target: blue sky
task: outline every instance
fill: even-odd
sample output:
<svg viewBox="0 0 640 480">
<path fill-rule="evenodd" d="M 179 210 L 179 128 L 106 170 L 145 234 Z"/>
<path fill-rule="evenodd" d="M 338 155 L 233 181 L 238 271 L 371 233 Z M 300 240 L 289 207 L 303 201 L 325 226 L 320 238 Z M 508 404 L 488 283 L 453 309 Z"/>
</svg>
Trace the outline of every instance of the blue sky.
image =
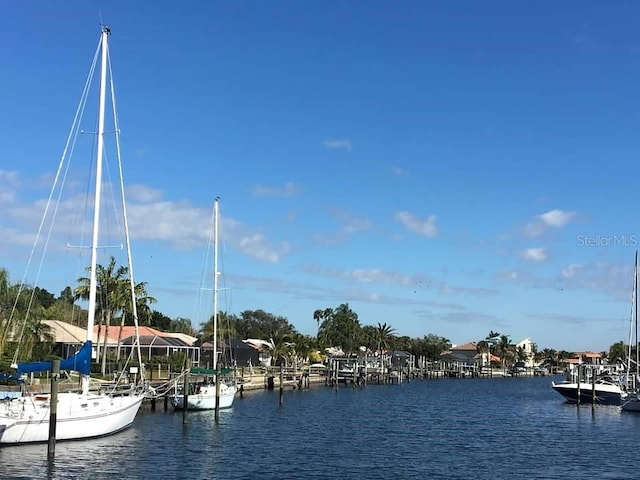
<svg viewBox="0 0 640 480">
<path fill-rule="evenodd" d="M 635 249 L 637 245 L 636 172 L 640 150 L 640 35 L 637 28 L 640 3 L 619 1 L 613 9 L 597 1 L 536 2 L 335 1 L 206 2 L 192 1 L 82 2 L 44 1 L 3 4 L 0 50 L 0 258 L 15 282 L 21 279 L 51 178 L 56 169 L 98 39 L 100 18 L 112 28 L 111 51 L 118 104 L 136 280 L 148 282 L 149 293 L 159 300 L 155 308 L 170 316 L 191 318 L 196 327 L 203 320 L 192 316 L 214 196 L 221 196 L 224 285 L 230 289 L 221 307 L 233 313 L 254 308 L 285 316 L 302 333 L 316 334 L 313 311 L 348 303 L 363 324 L 389 323 L 401 335 L 439 334 L 458 344 L 483 338 L 492 330 L 534 340 L 541 348 L 602 351 L 618 340 L 627 340 Z M 64 277 L 58 267 L 42 274 L 42 286 L 56 294 L 79 275 Z"/>
</svg>

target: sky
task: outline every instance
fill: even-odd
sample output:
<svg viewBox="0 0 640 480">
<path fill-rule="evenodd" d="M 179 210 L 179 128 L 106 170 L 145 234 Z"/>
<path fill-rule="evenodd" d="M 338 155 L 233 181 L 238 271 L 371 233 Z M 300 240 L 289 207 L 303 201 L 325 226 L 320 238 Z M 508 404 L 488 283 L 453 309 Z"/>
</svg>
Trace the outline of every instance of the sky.
<svg viewBox="0 0 640 480">
<path fill-rule="evenodd" d="M 111 27 L 110 52 L 117 103 L 135 277 L 158 301 L 153 308 L 171 317 L 188 317 L 197 328 L 207 318 L 194 318 L 194 299 L 202 288 L 203 263 L 215 196 L 220 196 L 221 280 L 226 291 L 219 308 L 230 313 L 261 309 L 287 318 L 302 334 L 317 334 L 313 311 L 348 303 L 363 325 L 390 324 L 398 335 L 417 337 L 435 333 L 456 344 L 483 340 L 491 330 L 534 342 L 540 349 L 605 351 L 616 341 L 628 342 L 635 252 L 640 238 L 635 203 L 640 152 L 640 3 L 620 0 L 614 9 L 598 1 L 535 2 L 335 1 L 164 1 L 109 2 L 41 0 L 3 3 L 0 32 L 0 267 L 8 269 L 12 281 L 33 280 L 24 270 L 100 34 L 100 21 Z M 80 275 L 64 277 L 66 264 L 89 264 L 84 260 L 43 266 L 37 283 L 56 295 Z M 83 131 L 95 132 L 95 106 L 88 106 Z M 83 204 L 78 194 L 86 187 L 76 176 L 75 191 L 67 206 Z M 51 236 L 49 247 L 60 250 L 69 242 L 64 234 Z M 92 135 L 80 135 L 75 154 L 90 148 Z"/>
</svg>

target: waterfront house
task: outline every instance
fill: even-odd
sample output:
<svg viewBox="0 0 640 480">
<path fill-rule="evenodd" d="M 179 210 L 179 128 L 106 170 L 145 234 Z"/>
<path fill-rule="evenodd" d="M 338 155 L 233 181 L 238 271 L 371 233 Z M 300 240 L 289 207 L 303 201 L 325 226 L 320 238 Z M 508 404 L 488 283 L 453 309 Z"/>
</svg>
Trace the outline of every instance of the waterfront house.
<svg viewBox="0 0 640 480">
<path fill-rule="evenodd" d="M 222 365 L 229 366 L 236 365 L 237 367 L 260 366 L 260 350 L 253 345 L 239 339 L 233 338 L 224 340 L 219 341 L 217 350 Z M 210 368 L 213 366 L 213 343 L 206 342 L 201 345 L 201 367 Z"/>
<path fill-rule="evenodd" d="M 580 364 L 591 365 L 605 365 L 609 362 L 599 353 L 586 351 L 584 352 L 575 352 L 573 357 L 566 360 L 566 363 L 570 365 L 576 365 Z"/>
<path fill-rule="evenodd" d="M 193 366 L 198 366 L 200 362 L 200 349 L 196 344 L 197 338 L 183 333 L 162 332 L 151 327 L 142 326 L 138 328 L 141 352 L 143 357 L 143 361 L 149 361 L 153 357 L 169 357 L 173 354 L 182 353 L 189 357 Z M 109 326 L 108 333 L 104 327 L 95 326 L 94 331 L 94 336 L 96 348 L 101 349 L 105 347 L 114 352 L 120 348 L 120 358 L 127 358 L 133 347 L 135 338 L 135 326 L 124 326 L 120 333 L 120 326 Z M 120 336 L 120 342 L 117 341 Z"/>
<path fill-rule="evenodd" d="M 393 351 L 389 353 L 392 367 L 397 369 L 398 368 L 405 368 L 410 367 L 414 365 L 414 356 L 408 352 L 404 351 Z"/>
<path fill-rule="evenodd" d="M 534 344 L 530 338 L 525 338 L 513 344 L 515 347 L 517 353 L 519 351 L 524 353 L 525 357 L 524 358 L 520 358 L 517 360 L 524 362 L 524 366 L 527 368 L 533 368 L 535 363 L 534 356 Z"/>
<path fill-rule="evenodd" d="M 444 352 L 440 355 L 441 360 L 448 362 L 461 362 L 468 365 L 477 363 L 478 357 L 478 353 L 477 344 L 474 342 L 470 342 L 458 345 L 454 345 L 448 350 Z"/>
<path fill-rule="evenodd" d="M 271 344 L 267 341 L 259 339 L 247 339 L 242 341 L 253 347 L 258 351 L 259 365 L 267 367 L 267 366 L 271 366 L 272 356 L 272 349 Z"/>
<path fill-rule="evenodd" d="M 45 325 L 53 341 L 54 345 L 53 353 L 62 358 L 69 358 L 78 351 L 86 340 L 86 329 L 65 322 L 56 320 L 42 320 L 41 323 Z"/>
</svg>

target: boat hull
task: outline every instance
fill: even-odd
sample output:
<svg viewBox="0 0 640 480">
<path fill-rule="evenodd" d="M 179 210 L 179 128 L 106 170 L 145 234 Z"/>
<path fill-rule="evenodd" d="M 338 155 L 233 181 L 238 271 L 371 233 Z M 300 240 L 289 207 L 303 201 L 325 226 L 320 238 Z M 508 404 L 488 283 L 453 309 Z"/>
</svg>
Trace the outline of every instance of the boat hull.
<svg viewBox="0 0 640 480">
<path fill-rule="evenodd" d="M 56 440 L 75 440 L 109 435 L 127 428 L 133 423 L 144 397 L 140 395 L 111 396 L 107 395 L 84 395 L 77 393 L 59 393 L 56 416 Z M 49 437 L 50 402 L 49 395 L 30 395 L 0 403 L 0 444 L 14 444 L 47 442 Z"/>
<path fill-rule="evenodd" d="M 640 395 L 633 395 L 633 396 L 623 402 L 621 406 L 622 410 L 626 411 L 635 412 L 640 412 Z"/>
<path fill-rule="evenodd" d="M 198 393 L 188 395 L 187 400 L 187 410 L 211 410 L 216 408 L 216 399 L 215 386 L 209 387 L 202 387 Z M 232 407 L 237 390 L 236 386 L 223 385 L 221 385 L 219 400 L 219 408 L 224 409 Z M 172 404 L 176 410 L 184 410 L 184 395 L 178 394 L 171 398 Z"/>
<path fill-rule="evenodd" d="M 594 385 L 590 383 L 585 383 L 581 382 L 579 388 L 577 383 L 573 382 L 564 382 L 558 383 L 552 382 L 552 388 L 566 399 L 570 403 L 578 403 L 578 390 L 579 392 L 579 402 L 588 404 L 594 402 Z M 605 405 L 621 405 L 624 396 L 624 393 L 620 386 L 614 384 L 604 383 L 595 383 L 595 403 Z"/>
</svg>

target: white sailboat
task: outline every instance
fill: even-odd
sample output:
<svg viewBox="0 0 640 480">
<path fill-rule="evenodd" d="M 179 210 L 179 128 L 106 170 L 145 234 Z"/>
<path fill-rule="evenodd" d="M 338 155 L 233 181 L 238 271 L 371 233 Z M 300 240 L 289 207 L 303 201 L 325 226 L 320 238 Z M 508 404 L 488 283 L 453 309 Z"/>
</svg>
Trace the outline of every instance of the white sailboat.
<svg viewBox="0 0 640 480">
<path fill-rule="evenodd" d="M 100 393 L 90 392 L 90 369 L 96 308 L 97 280 L 96 276 L 102 173 L 105 102 L 107 86 L 108 48 L 109 28 L 103 26 L 91 73 L 100 51 L 101 57 L 101 68 L 98 118 L 95 195 L 93 209 L 93 231 L 90 272 L 88 318 L 85 342 L 80 350 L 71 358 L 61 361 L 61 370 L 71 370 L 81 373 L 81 392 L 60 392 L 58 396 L 55 435 L 57 440 L 74 440 L 109 435 L 126 428 L 134 421 L 144 397 L 144 389 L 131 386 L 125 391 Z M 50 428 L 50 394 L 30 394 L 24 387 L 23 394 L 17 398 L 3 402 L 0 406 L 0 444 L 18 444 L 48 441 Z M 17 363 L 15 378 L 23 382 L 23 375 L 32 372 L 51 370 L 51 362 Z M 129 272 L 133 295 L 133 277 L 126 219 L 126 210 L 123 203 L 123 209 L 129 259 Z M 134 301 L 132 301 L 134 317 L 137 322 L 137 315 Z M 116 121 L 116 138 L 118 130 Z M 75 126 L 78 119 L 76 115 Z"/>
<path fill-rule="evenodd" d="M 218 395 L 215 381 L 203 385 L 199 385 L 194 393 L 190 393 L 187 397 L 187 410 L 208 410 L 215 409 L 217 403 L 219 409 L 231 408 L 237 391 L 237 385 L 220 381 L 220 390 Z M 218 278 L 220 274 L 218 270 L 218 265 L 219 199 L 216 198 L 214 204 L 214 260 L 213 281 L 214 285 L 213 290 L 213 371 L 217 372 L 218 354 Z M 172 401 L 174 408 L 180 410 L 184 409 L 184 394 L 176 393 L 173 397 Z"/>
</svg>

